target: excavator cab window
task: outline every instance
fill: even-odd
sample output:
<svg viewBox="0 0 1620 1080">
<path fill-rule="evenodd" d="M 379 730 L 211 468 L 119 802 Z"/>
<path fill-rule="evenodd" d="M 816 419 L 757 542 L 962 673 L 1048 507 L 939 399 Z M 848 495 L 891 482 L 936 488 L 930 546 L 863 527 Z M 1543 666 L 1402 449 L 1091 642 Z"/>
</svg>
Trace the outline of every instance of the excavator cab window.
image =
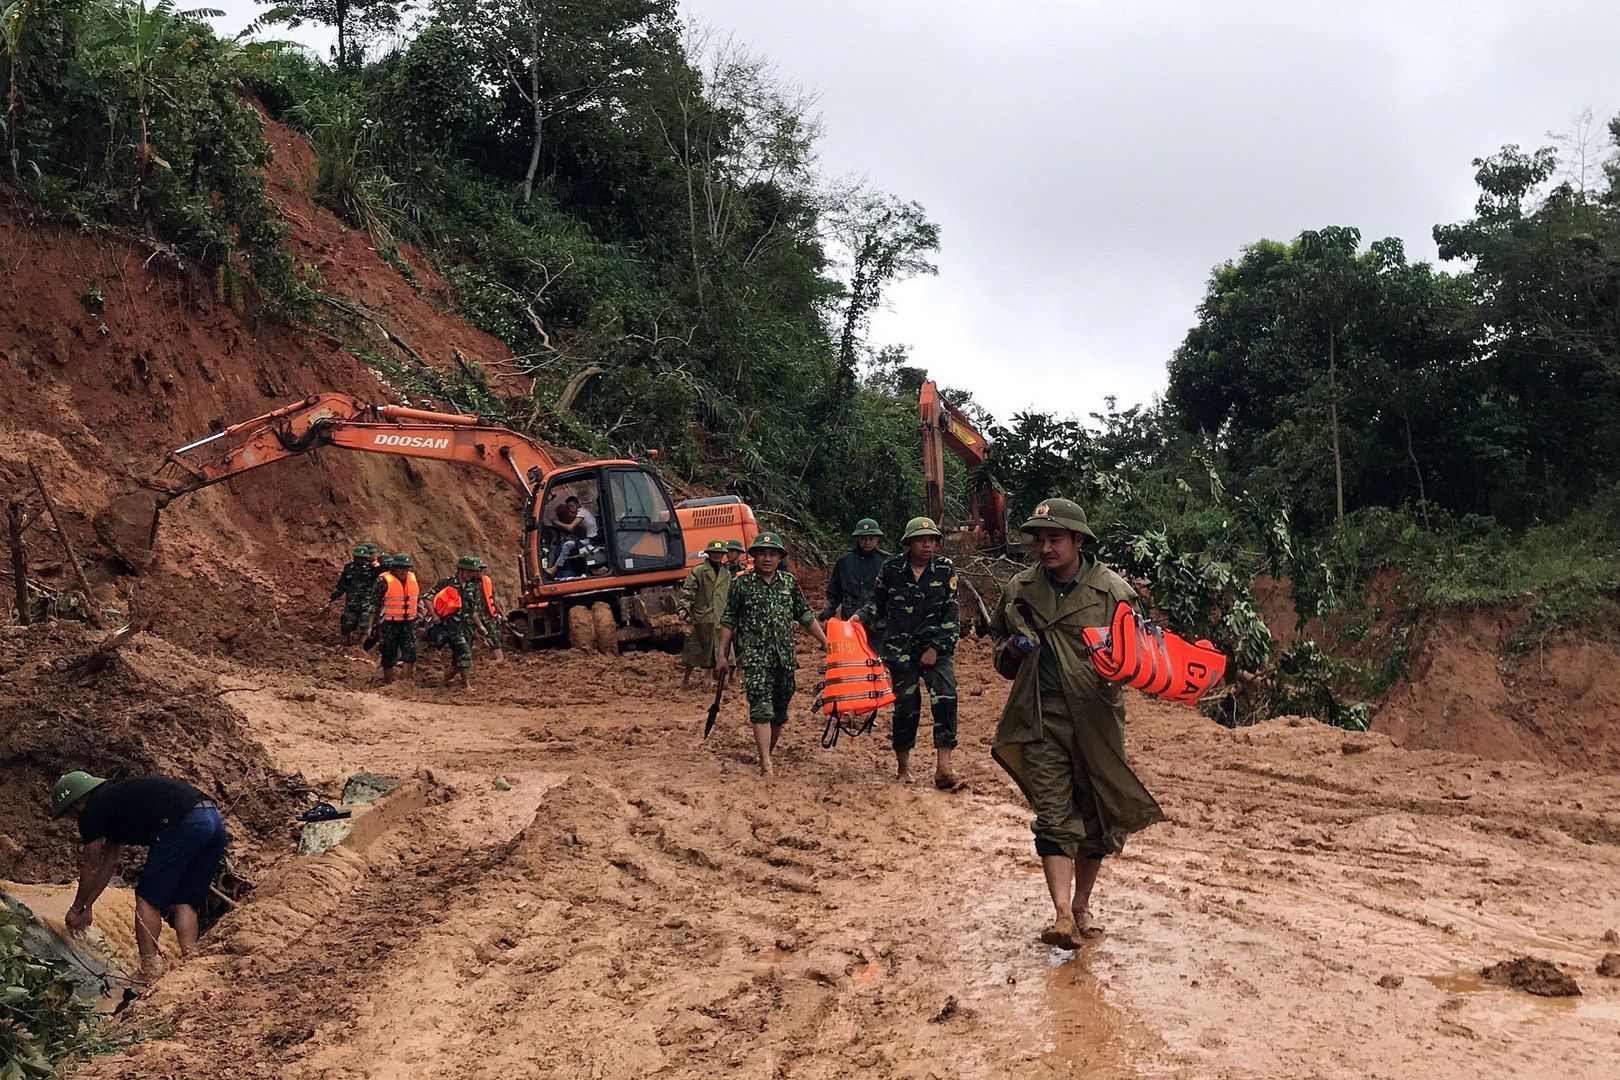
<svg viewBox="0 0 1620 1080">
<path fill-rule="evenodd" d="M 606 470 L 607 509 L 611 517 L 610 533 L 615 572 L 622 574 L 635 574 L 685 566 L 684 542 L 671 499 L 653 472 L 643 468 L 611 467 Z"/>
<path fill-rule="evenodd" d="M 541 543 L 545 579 L 553 582 L 582 577 L 639 574 L 685 566 L 685 545 L 671 499 L 652 471 L 627 465 L 585 468 L 554 477 L 539 496 Z M 585 528 L 569 527 L 583 516 L 587 519 Z"/>
</svg>

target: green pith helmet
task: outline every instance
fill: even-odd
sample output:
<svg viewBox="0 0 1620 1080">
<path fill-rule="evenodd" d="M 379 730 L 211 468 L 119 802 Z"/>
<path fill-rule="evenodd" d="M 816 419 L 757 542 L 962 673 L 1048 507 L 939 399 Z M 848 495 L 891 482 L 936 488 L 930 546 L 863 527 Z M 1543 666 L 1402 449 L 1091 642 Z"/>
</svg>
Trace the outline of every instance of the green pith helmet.
<svg viewBox="0 0 1620 1080">
<path fill-rule="evenodd" d="M 883 537 L 884 533 L 875 519 L 863 518 L 857 524 L 851 535 L 855 538 L 870 537 Z"/>
<path fill-rule="evenodd" d="M 902 542 L 908 542 L 914 539 L 927 537 L 941 538 L 942 534 L 934 521 L 925 516 L 911 518 L 907 523 L 902 538 Z"/>
<path fill-rule="evenodd" d="M 1027 532 L 1040 529 L 1058 529 L 1079 533 L 1094 542 L 1098 539 L 1089 527 L 1084 510 L 1074 501 L 1062 498 L 1050 498 L 1038 504 L 1031 516 L 1020 526 L 1020 531 Z"/>
<path fill-rule="evenodd" d="M 713 539 L 704 547 L 704 554 L 709 555 L 714 554 L 725 555 L 730 548 L 727 541 L 719 539 Z"/>
<path fill-rule="evenodd" d="M 52 791 L 52 817 L 59 817 L 76 802 L 107 781 L 83 771 L 73 771 L 62 776 L 55 784 Z"/>
<path fill-rule="evenodd" d="M 488 568 L 487 562 L 481 558 L 474 558 L 475 569 L 482 571 Z"/>
<path fill-rule="evenodd" d="M 479 560 L 474 557 L 465 555 L 458 558 L 455 567 L 456 571 L 475 571 L 480 569 L 480 565 Z"/>
<path fill-rule="evenodd" d="M 414 561 L 411 555 L 407 553 L 396 553 L 388 562 L 389 566 L 397 568 L 410 568 L 414 567 Z"/>
<path fill-rule="evenodd" d="M 376 549 L 368 543 L 362 543 L 354 548 L 352 553 L 354 558 L 370 558 L 376 554 Z"/>
<path fill-rule="evenodd" d="M 787 550 L 779 535 L 771 531 L 765 531 L 758 534 L 748 549 L 749 553 L 761 550 L 774 550 L 786 555 Z"/>
<path fill-rule="evenodd" d="M 748 549 L 739 539 L 731 539 L 726 542 L 726 548 L 728 552 L 737 552 L 746 553 Z"/>
</svg>

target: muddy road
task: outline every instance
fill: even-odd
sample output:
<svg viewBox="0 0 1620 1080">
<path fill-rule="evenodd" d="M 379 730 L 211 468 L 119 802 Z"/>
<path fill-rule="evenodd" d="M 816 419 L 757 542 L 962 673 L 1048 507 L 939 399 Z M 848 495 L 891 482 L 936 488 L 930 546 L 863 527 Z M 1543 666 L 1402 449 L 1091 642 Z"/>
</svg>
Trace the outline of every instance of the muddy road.
<svg viewBox="0 0 1620 1080">
<path fill-rule="evenodd" d="M 505 670 L 479 669 L 473 693 L 377 687 L 359 660 L 298 676 L 220 666 L 216 682 L 278 767 L 332 793 L 360 769 L 413 777 L 405 797 L 377 812 L 364 843 L 273 864 L 249 903 L 215 928 L 207 956 L 166 977 L 130 1020 L 172 1032 L 80 1069 L 76 1076 L 358 1078 L 433 1077 L 1339 1077 L 1612 1076 L 1620 1028 L 1620 982 L 1592 974 L 1620 910 L 1620 780 L 1392 747 L 1386 738 L 1286 720 L 1231 733 L 1176 707 L 1132 701 L 1132 752 L 1170 817 L 1105 867 L 1095 905 L 1108 936 L 1075 955 L 1037 943 L 1046 908 L 1023 807 L 986 752 L 1003 692 L 980 642 L 964 642 L 961 660 L 964 792 L 895 785 L 881 737 L 820 749 L 820 726 L 796 714 L 773 782 L 757 778 L 741 697 L 728 699 L 713 740 L 698 740 L 707 694 L 680 691 L 673 657 L 523 657 Z M 1546 1000 L 1480 981 L 1482 966 L 1524 954 L 1555 961 L 1578 979 L 1582 997 Z"/>
</svg>

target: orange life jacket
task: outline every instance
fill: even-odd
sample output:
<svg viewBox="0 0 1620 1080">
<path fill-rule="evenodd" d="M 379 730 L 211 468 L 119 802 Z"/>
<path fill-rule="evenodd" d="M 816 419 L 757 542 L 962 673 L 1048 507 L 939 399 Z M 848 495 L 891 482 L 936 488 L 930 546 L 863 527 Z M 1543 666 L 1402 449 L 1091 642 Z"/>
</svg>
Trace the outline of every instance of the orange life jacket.
<svg viewBox="0 0 1620 1080">
<path fill-rule="evenodd" d="M 462 599 L 459 589 L 455 583 L 446 586 L 435 593 L 432 599 L 432 608 L 436 616 L 442 619 L 447 619 L 458 613 L 462 608 Z"/>
<path fill-rule="evenodd" d="M 494 592 L 492 580 L 488 575 L 481 575 L 482 590 L 487 612 L 491 617 L 500 618 L 500 612 L 494 600 Z"/>
<path fill-rule="evenodd" d="M 857 621 L 832 618 L 826 624 L 828 644 L 827 658 L 823 668 L 823 681 L 818 687 L 814 708 L 823 715 L 836 717 L 871 713 L 894 703 L 896 699 L 889 671 L 870 645 L 864 626 Z"/>
<path fill-rule="evenodd" d="M 391 571 L 382 575 L 386 581 L 386 586 L 382 612 L 383 622 L 412 621 L 416 620 L 420 593 L 418 581 L 413 571 L 408 571 L 406 577 L 403 581 Z"/>
<path fill-rule="evenodd" d="M 1122 683 L 1163 699 L 1193 704 L 1217 684 L 1224 674 L 1227 658 L 1206 639 L 1190 642 L 1139 615 L 1129 603 L 1121 600 L 1108 627 L 1088 627 L 1081 631 L 1091 665 L 1105 681 Z"/>
</svg>

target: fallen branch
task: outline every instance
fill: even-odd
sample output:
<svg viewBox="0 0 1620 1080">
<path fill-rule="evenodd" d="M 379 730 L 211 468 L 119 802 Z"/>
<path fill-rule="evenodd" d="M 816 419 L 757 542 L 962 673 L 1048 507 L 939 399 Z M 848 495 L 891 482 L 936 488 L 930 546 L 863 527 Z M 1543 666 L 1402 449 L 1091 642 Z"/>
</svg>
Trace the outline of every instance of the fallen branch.
<svg viewBox="0 0 1620 1080">
<path fill-rule="evenodd" d="M 103 625 L 95 609 L 96 600 L 94 592 L 71 543 L 63 527 L 53 501 L 36 466 L 30 458 L 28 467 L 42 498 L 58 539 L 67 555 L 69 563 L 85 595 L 86 603 L 85 613 L 90 624 L 98 629 Z"/>
<path fill-rule="evenodd" d="M 392 331 L 374 314 L 358 305 L 331 295 L 322 293 L 317 295 L 320 301 L 350 316 L 370 323 L 392 344 L 415 360 L 422 362 L 422 357 L 407 343 Z"/>
<path fill-rule="evenodd" d="M 93 649 L 67 664 L 63 671 L 65 675 L 81 678 L 97 673 L 110 667 L 116 660 L 119 649 L 135 634 L 145 630 L 149 624 L 147 620 L 132 617 L 131 621 L 105 639 Z"/>
</svg>

